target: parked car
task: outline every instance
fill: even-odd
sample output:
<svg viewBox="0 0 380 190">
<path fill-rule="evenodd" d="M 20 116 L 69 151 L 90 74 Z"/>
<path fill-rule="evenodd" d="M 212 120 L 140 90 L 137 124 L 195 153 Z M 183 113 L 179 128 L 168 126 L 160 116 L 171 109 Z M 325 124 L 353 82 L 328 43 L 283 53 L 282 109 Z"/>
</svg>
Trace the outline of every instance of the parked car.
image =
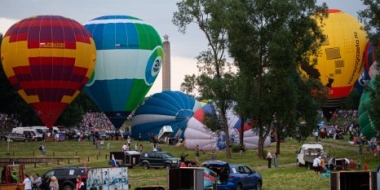
<svg viewBox="0 0 380 190">
<path fill-rule="evenodd" d="M 5 141 L 6 141 L 8 136 L 11 132 L 3 132 L 1 133 L 0 134 L 0 140 Z"/>
<path fill-rule="evenodd" d="M 81 176 L 83 182 L 86 184 L 87 178 L 87 171 L 91 168 L 79 167 L 61 167 L 57 168 L 54 168 L 48 171 L 45 174 L 41 175 L 42 179 L 49 178 L 54 175 L 57 179 L 59 184 L 59 189 L 62 190 L 73 190 L 75 189 L 76 181 L 77 176 Z"/>
<path fill-rule="evenodd" d="M 99 139 L 103 139 L 108 140 L 110 139 L 110 137 L 106 132 L 102 131 L 103 132 L 99 132 Z"/>
<path fill-rule="evenodd" d="M 217 190 L 228 190 L 232 189 L 237 190 L 250 189 L 261 190 L 263 182 L 262 176 L 257 172 L 253 170 L 248 166 L 243 164 L 229 164 L 228 162 L 217 160 L 210 160 L 201 164 L 201 166 L 205 167 L 217 173 Z"/>
<path fill-rule="evenodd" d="M 140 156 L 140 165 L 145 169 L 147 169 L 151 167 L 160 168 L 164 168 L 168 169 L 171 168 L 175 168 L 179 167 L 180 161 L 180 159 L 173 156 L 168 152 L 155 151 L 152 151 L 148 152 L 142 152 Z"/>
<path fill-rule="evenodd" d="M 2 141 L 3 140 L 6 141 L 9 137 L 10 141 L 19 142 L 25 142 L 29 140 L 25 137 L 25 135 L 17 133 L 7 132 L 3 132 L 0 137 Z"/>
<path fill-rule="evenodd" d="M 343 139 L 344 137 L 344 133 L 338 126 L 337 130 L 335 127 L 331 126 L 322 126 L 318 129 L 320 130 L 319 135 L 322 138 L 334 138 L 335 135 L 335 139 Z"/>
</svg>

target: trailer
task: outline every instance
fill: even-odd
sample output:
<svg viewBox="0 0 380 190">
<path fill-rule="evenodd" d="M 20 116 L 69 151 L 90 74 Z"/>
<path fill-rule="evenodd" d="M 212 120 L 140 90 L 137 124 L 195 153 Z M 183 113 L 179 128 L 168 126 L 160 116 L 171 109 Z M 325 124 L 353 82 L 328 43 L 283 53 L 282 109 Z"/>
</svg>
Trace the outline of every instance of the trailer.
<svg viewBox="0 0 380 190">
<path fill-rule="evenodd" d="M 94 189 L 111 190 L 120 189 L 127 190 L 131 187 L 129 187 L 128 168 L 126 167 L 114 167 L 112 168 L 93 168 L 88 171 L 87 176 L 86 189 Z"/>
<path fill-rule="evenodd" d="M 313 164 L 314 159 L 320 156 L 326 161 L 327 157 L 324 152 L 323 150 L 323 146 L 321 144 L 315 143 L 310 143 L 306 144 L 303 144 L 299 150 L 297 152 L 296 150 L 297 157 L 296 162 L 298 166 L 305 166 L 311 169 Z"/>
</svg>

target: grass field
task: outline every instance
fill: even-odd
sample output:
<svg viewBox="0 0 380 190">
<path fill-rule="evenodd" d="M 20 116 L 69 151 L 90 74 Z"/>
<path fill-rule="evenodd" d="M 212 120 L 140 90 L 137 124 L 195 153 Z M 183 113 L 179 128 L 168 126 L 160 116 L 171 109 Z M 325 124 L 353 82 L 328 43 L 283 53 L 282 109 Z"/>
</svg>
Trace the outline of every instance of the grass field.
<svg viewBox="0 0 380 190">
<path fill-rule="evenodd" d="M 232 153 L 232 159 L 226 160 L 224 151 L 217 151 L 217 159 L 224 160 L 234 163 L 243 163 L 248 165 L 263 175 L 263 189 L 268 190 L 286 189 L 315 190 L 325 190 L 330 189 L 330 184 L 329 179 L 321 178 L 312 171 L 302 167 L 297 167 L 295 163 L 296 159 L 295 151 L 298 150 L 302 143 L 299 143 L 293 139 L 287 139 L 281 145 L 281 153 L 279 156 L 279 168 L 267 168 L 267 161 L 262 159 L 258 159 L 257 150 L 248 150 L 242 156 L 235 152 Z M 54 157 L 79 158 L 79 160 L 69 162 L 67 161 L 56 163 L 30 164 L 25 167 L 28 172 L 43 174 L 51 168 L 71 165 L 78 166 L 83 166 L 84 159 L 89 167 L 109 167 L 108 160 L 110 151 L 120 151 L 122 146 L 125 141 L 106 141 L 105 144 L 110 143 L 109 150 L 107 150 L 107 146 L 102 149 L 96 149 L 92 142 L 86 141 L 79 143 L 75 141 L 51 142 L 46 142 L 47 154 L 42 156 L 38 149 L 40 142 L 10 142 L 8 152 L 8 142 L 0 141 L 0 158 L 43 157 Z M 351 148 L 355 146 L 341 140 L 323 139 L 321 144 L 326 143 L 324 147 L 325 151 L 336 157 L 346 157 L 357 161 L 363 163 L 366 158 L 369 162 L 369 170 L 375 169 L 380 163 L 380 158 L 376 157 L 363 149 L 363 155 L 358 155 L 357 151 Z M 166 169 L 154 169 L 144 170 L 139 166 L 129 169 L 129 181 L 133 189 L 138 186 L 151 185 L 160 185 L 167 187 L 168 182 Z M 162 145 L 163 150 L 171 153 L 179 157 L 182 152 L 190 154 L 187 158 L 190 160 L 195 158 L 195 152 L 192 150 L 187 150 L 182 146 L 176 147 L 174 146 Z M 200 155 L 200 162 L 205 161 L 211 157 L 211 151 Z M 152 150 L 152 144 L 144 140 L 143 145 L 145 150 Z M 275 151 L 275 144 L 271 144 L 266 150 Z M 333 145 L 339 145 L 338 148 Z M 132 141 L 132 144 L 136 143 Z"/>
</svg>

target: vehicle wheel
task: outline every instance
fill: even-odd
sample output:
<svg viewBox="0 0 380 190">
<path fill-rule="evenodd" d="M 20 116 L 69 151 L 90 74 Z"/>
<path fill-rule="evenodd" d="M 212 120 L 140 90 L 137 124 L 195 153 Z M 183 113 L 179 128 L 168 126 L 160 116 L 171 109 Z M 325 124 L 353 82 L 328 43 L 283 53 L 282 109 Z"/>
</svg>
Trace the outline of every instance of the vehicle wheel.
<svg viewBox="0 0 380 190">
<path fill-rule="evenodd" d="M 71 185 L 67 184 L 63 187 L 63 190 L 73 190 L 73 187 Z"/>
<path fill-rule="evenodd" d="M 237 186 L 236 190 L 243 190 L 242 185 L 239 183 Z"/>
<path fill-rule="evenodd" d="M 165 164 L 165 167 L 168 171 L 171 167 L 170 164 Z"/>
<path fill-rule="evenodd" d="M 262 182 L 260 181 L 258 181 L 256 186 L 255 189 L 256 190 L 262 190 Z"/>
<path fill-rule="evenodd" d="M 144 169 L 149 169 L 148 163 L 143 163 L 142 165 Z"/>
</svg>

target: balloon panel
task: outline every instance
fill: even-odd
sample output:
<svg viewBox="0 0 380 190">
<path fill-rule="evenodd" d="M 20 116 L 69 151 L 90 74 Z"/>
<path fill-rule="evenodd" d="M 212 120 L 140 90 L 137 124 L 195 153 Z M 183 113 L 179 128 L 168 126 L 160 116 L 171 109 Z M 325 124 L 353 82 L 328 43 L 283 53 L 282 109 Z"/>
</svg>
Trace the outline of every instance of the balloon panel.
<svg viewBox="0 0 380 190">
<path fill-rule="evenodd" d="M 6 33 L 3 39 L 1 50 L 2 54 L 2 62 L 4 71 L 12 85 L 23 99 L 34 108 L 37 114 L 46 126 L 52 127 L 64 108 L 76 97 L 87 82 L 93 72 L 95 65 L 95 59 L 96 55 L 94 42 L 89 33 L 84 27 L 74 20 L 60 16 L 50 15 L 41 15 L 24 19 L 13 25 Z"/>
<path fill-rule="evenodd" d="M 321 45 L 320 52 L 317 58 L 318 63 L 315 67 L 310 64 L 302 64 L 301 69 L 310 77 L 319 79 L 324 85 L 330 89 L 328 100 L 323 107 L 339 107 L 341 104 L 349 94 L 355 82 L 361 73 L 363 68 L 363 54 L 367 40 L 365 32 L 361 28 L 362 26 L 358 20 L 352 16 L 339 10 L 329 10 L 329 16 L 323 22 L 324 25 L 322 29 L 327 40 Z M 315 58 L 312 57 L 311 60 Z"/>
<path fill-rule="evenodd" d="M 196 145 L 198 145 L 204 150 L 222 150 L 226 148 L 226 141 L 227 135 L 223 132 L 218 133 L 210 131 L 207 127 L 203 122 L 204 114 L 207 113 L 211 114 L 214 110 L 215 106 L 213 103 L 208 103 L 203 105 L 203 107 L 195 112 L 193 117 L 188 121 L 186 129 L 184 135 L 186 141 L 185 146 L 188 149 L 195 149 Z M 228 109 L 226 115 L 227 113 L 227 121 L 229 128 L 229 134 L 228 136 L 232 142 L 236 144 L 239 143 L 239 131 L 244 130 L 244 144 L 247 149 L 253 149 L 257 148 L 258 144 L 258 135 L 254 132 L 249 124 L 251 121 L 249 120 L 245 121 L 243 127 L 244 129 L 241 129 L 241 121 L 239 117 L 235 113 L 234 115 L 233 109 Z M 269 137 L 264 140 L 264 147 L 270 146 L 270 139 Z"/>
<path fill-rule="evenodd" d="M 150 97 L 141 104 L 136 110 L 131 124 L 132 128 L 132 137 L 137 138 L 140 132 L 143 139 L 149 139 L 148 133 L 158 134 L 160 129 L 165 125 L 170 125 L 173 131 L 173 135 L 177 133 L 177 131 L 181 129 L 183 131 L 185 130 L 188 120 L 193 116 L 194 112 L 200 108 L 200 104 L 192 97 L 187 95 L 182 92 L 178 91 L 166 91 L 159 93 L 157 93 Z M 182 136 L 183 139 L 183 133 Z"/>
<path fill-rule="evenodd" d="M 119 128 L 128 115 L 133 110 L 141 103 L 156 79 L 161 68 L 164 53 L 161 38 L 157 32 L 152 26 L 141 20 L 135 17 L 120 15 L 109 15 L 95 18 L 84 25 L 90 32 L 95 40 L 97 51 L 97 62 L 94 74 L 86 85 L 85 90 L 91 98 L 107 115 L 116 128 Z M 112 117 L 117 115 L 121 117 Z"/>
<path fill-rule="evenodd" d="M 368 140 L 375 136 L 377 132 L 373 127 L 370 120 L 370 116 L 368 112 L 368 111 L 372 105 L 371 102 L 370 92 L 369 91 L 365 89 L 361 97 L 359 107 L 358 113 L 359 111 L 359 120 L 358 118 L 359 125 L 363 134 Z M 368 83 L 369 87 L 375 89 L 374 80 L 372 80 Z"/>
</svg>

